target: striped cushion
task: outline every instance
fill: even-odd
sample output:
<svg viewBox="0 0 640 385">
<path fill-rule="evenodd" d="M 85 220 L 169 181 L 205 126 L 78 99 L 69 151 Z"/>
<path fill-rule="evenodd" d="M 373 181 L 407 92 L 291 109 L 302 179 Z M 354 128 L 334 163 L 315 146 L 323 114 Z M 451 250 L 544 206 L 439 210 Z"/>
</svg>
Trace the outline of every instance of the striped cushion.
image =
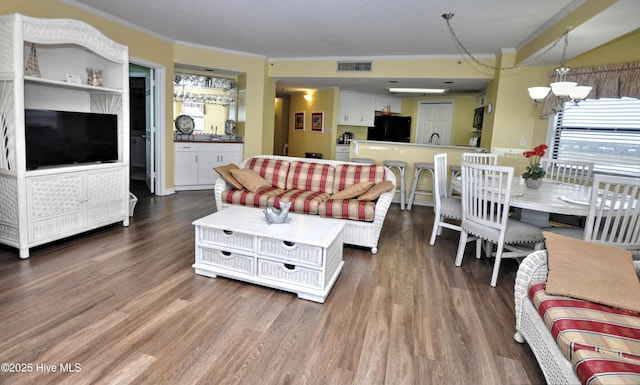
<svg viewBox="0 0 640 385">
<path fill-rule="evenodd" d="M 353 199 L 341 200 L 335 200 L 331 199 L 319 204 L 318 211 L 319 216 L 343 219 L 347 219 L 370 222 L 374 221 L 375 215 L 375 207 L 376 203 L 371 201 L 365 201 Z"/>
<path fill-rule="evenodd" d="M 562 352 L 569 361 L 576 362 L 580 361 L 575 352 L 582 351 L 590 351 L 605 352 L 617 357 L 640 360 L 640 314 L 634 312 L 622 310 L 582 300 L 567 297 L 547 295 L 545 291 L 545 283 L 532 283 L 529 289 L 529 296 Z M 598 365 L 596 356 L 593 364 L 582 363 L 583 367 L 600 368 L 609 368 L 609 365 Z M 636 364 L 635 369 L 640 369 Z"/>
<path fill-rule="evenodd" d="M 591 350 L 582 349 L 576 351 L 573 357 L 572 364 L 576 372 L 578 378 L 582 384 L 597 385 L 609 385 L 640 384 L 640 359 L 636 359 L 620 356 L 607 351 L 598 352 Z"/>
<path fill-rule="evenodd" d="M 282 189 L 286 188 L 287 178 L 290 162 L 282 160 L 269 159 L 265 158 L 252 158 L 247 162 L 246 167 L 259 173 L 261 177 L 270 182 L 272 186 Z"/>
<path fill-rule="evenodd" d="M 264 208 L 269 206 L 273 206 L 275 197 L 283 192 L 284 190 L 273 187 L 269 188 L 263 189 L 255 193 L 248 190 L 227 190 L 222 192 L 221 198 L 223 202 L 230 204 L 235 204 L 249 207 Z"/>
<path fill-rule="evenodd" d="M 293 161 L 290 166 L 287 180 L 286 189 L 291 190 L 295 189 L 300 190 L 305 190 L 315 192 L 324 192 L 331 194 L 333 189 L 335 170 L 333 166 L 326 164 Z"/>
<path fill-rule="evenodd" d="M 335 181 L 333 187 L 333 191 L 339 191 L 343 190 L 347 187 L 358 183 L 367 181 L 380 182 L 384 179 L 384 166 L 380 165 L 359 165 L 341 164 L 336 166 L 335 171 Z"/>
<path fill-rule="evenodd" d="M 324 192 L 316 192 L 305 190 L 298 190 L 294 189 L 292 190 L 287 190 L 277 195 L 274 200 L 274 207 L 279 208 L 279 203 L 282 201 L 286 202 L 291 200 L 292 204 L 290 210 L 292 212 L 310 214 L 318 214 L 318 206 L 329 198 L 329 194 Z"/>
</svg>

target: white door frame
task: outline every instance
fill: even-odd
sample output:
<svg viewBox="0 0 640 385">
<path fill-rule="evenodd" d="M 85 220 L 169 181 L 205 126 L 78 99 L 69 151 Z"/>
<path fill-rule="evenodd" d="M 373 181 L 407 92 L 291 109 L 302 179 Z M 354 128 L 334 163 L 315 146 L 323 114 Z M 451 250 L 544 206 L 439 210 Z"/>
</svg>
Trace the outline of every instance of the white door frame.
<svg viewBox="0 0 640 385">
<path fill-rule="evenodd" d="M 449 145 L 451 140 L 451 133 L 453 126 L 453 117 L 454 99 L 423 99 L 418 101 L 418 109 L 416 127 L 416 143 L 428 143 L 428 139 L 425 140 L 423 131 L 421 128 L 421 120 L 422 116 L 421 111 L 421 106 L 424 104 L 446 104 L 451 105 L 452 111 L 451 119 L 449 128 L 446 137 L 440 136 L 440 145 Z"/>
<path fill-rule="evenodd" d="M 155 181 L 154 186 L 155 194 L 160 196 L 169 195 L 174 193 L 173 189 L 166 189 L 166 169 L 165 165 L 166 161 L 166 136 L 162 128 L 166 126 L 165 121 L 165 84 L 163 80 L 166 78 L 166 67 L 163 65 L 132 57 L 130 57 L 130 63 L 149 68 L 155 74 L 151 76 L 150 89 L 150 93 L 152 97 L 152 101 L 151 132 L 152 138 L 148 138 L 153 143 L 151 147 L 153 154 L 147 154 L 151 159 L 154 170 Z"/>
</svg>

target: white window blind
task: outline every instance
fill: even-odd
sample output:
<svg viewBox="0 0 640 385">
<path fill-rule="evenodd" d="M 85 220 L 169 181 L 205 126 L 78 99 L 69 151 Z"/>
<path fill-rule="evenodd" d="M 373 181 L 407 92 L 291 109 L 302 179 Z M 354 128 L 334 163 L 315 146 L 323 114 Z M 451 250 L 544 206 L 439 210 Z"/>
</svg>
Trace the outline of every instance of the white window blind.
<svg viewBox="0 0 640 385">
<path fill-rule="evenodd" d="M 590 161 L 595 163 L 594 172 L 640 177 L 640 100 L 632 98 L 622 98 L 620 99 L 606 99 L 588 100 L 582 101 L 577 107 L 567 102 L 565 110 L 556 115 L 552 139 L 550 156 L 555 159 Z"/>
</svg>

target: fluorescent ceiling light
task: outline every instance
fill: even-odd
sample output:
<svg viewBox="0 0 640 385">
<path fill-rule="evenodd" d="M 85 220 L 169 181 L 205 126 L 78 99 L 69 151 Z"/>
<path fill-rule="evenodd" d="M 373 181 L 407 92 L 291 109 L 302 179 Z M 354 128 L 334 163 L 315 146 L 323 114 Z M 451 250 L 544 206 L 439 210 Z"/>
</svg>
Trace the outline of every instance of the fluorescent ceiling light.
<svg viewBox="0 0 640 385">
<path fill-rule="evenodd" d="M 392 93 L 423 93 L 440 94 L 444 93 L 448 91 L 448 89 L 444 89 L 422 88 L 388 88 L 388 91 Z"/>
</svg>

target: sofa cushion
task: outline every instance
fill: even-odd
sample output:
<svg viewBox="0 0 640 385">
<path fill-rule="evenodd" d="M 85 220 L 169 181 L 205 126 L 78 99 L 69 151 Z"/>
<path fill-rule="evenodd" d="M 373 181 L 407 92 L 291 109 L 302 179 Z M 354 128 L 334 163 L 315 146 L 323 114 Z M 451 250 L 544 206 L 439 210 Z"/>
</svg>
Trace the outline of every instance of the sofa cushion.
<svg viewBox="0 0 640 385">
<path fill-rule="evenodd" d="M 549 294 L 569 296 L 623 309 L 640 312 L 640 282 L 635 272 L 631 251 L 608 245 L 585 241 L 555 234 L 550 232 L 544 232 L 548 257 L 549 270 L 546 289 Z"/>
<path fill-rule="evenodd" d="M 290 164 L 287 179 L 286 190 L 305 190 L 315 192 L 325 192 L 331 194 L 333 191 L 333 187 L 335 170 L 332 165 L 308 162 L 295 161 Z"/>
<path fill-rule="evenodd" d="M 343 219 L 371 222 L 375 219 L 375 202 L 354 199 L 338 200 L 330 199 L 321 203 L 318 208 L 318 214 L 323 217 L 327 217 Z"/>
<path fill-rule="evenodd" d="M 290 162 L 285 160 L 262 158 L 254 157 L 249 160 L 246 165 L 245 168 L 251 169 L 257 172 L 263 178 L 269 182 L 274 187 L 282 189 L 286 189 L 287 178 Z"/>
<path fill-rule="evenodd" d="M 329 194 L 325 192 L 317 192 L 306 190 L 300 190 L 295 189 L 291 190 L 286 190 L 277 195 L 274 199 L 273 207 L 280 208 L 279 204 L 282 200 L 284 202 L 291 201 L 292 203 L 290 210 L 292 212 L 310 214 L 318 214 L 318 206 L 329 198 Z"/>
<path fill-rule="evenodd" d="M 240 168 L 236 165 L 232 163 L 223 166 L 215 167 L 214 169 L 226 182 L 234 188 L 239 190 L 244 188 L 242 184 L 230 173 L 231 170 Z"/>
<path fill-rule="evenodd" d="M 628 357 L 622 357 L 607 351 L 597 351 L 581 349 L 576 351 L 573 357 L 572 362 L 576 375 L 582 384 L 601 385 L 640 384 L 640 357 L 636 359 Z"/>
<path fill-rule="evenodd" d="M 270 188 L 263 189 L 257 192 L 251 192 L 247 190 L 227 190 L 222 192 L 221 198 L 224 203 L 242 205 L 250 207 L 263 208 L 273 206 L 275 197 L 283 192 L 284 190 L 273 187 L 268 187 Z"/>
<path fill-rule="evenodd" d="M 339 191 L 343 190 L 347 187 L 358 183 L 367 181 L 380 182 L 384 180 L 385 174 L 385 168 L 381 165 L 370 165 L 338 164 L 335 169 L 335 176 L 333 188 L 333 191 Z"/>
<path fill-rule="evenodd" d="M 250 169 L 239 169 L 231 169 L 230 172 L 231 174 L 243 187 L 252 192 L 256 192 L 263 189 L 271 187 L 271 184 L 266 180 L 260 176 L 257 172 Z"/>
<path fill-rule="evenodd" d="M 568 360 L 572 360 L 573 353 L 579 349 L 606 350 L 619 355 L 640 356 L 640 314 L 570 297 L 548 295 L 545 290 L 545 282 L 541 283 L 531 283 L 529 290 L 529 297 L 551 333 L 562 353 Z"/>
<path fill-rule="evenodd" d="M 374 184 L 374 182 L 366 181 L 368 182 L 361 182 L 348 187 L 331 195 L 330 199 L 338 200 L 349 199 L 355 198 L 367 192 Z"/>
<path fill-rule="evenodd" d="M 360 200 L 372 201 L 377 199 L 385 192 L 393 190 L 394 186 L 392 182 L 388 180 L 386 180 L 377 183 L 364 193 L 356 198 Z"/>
</svg>

